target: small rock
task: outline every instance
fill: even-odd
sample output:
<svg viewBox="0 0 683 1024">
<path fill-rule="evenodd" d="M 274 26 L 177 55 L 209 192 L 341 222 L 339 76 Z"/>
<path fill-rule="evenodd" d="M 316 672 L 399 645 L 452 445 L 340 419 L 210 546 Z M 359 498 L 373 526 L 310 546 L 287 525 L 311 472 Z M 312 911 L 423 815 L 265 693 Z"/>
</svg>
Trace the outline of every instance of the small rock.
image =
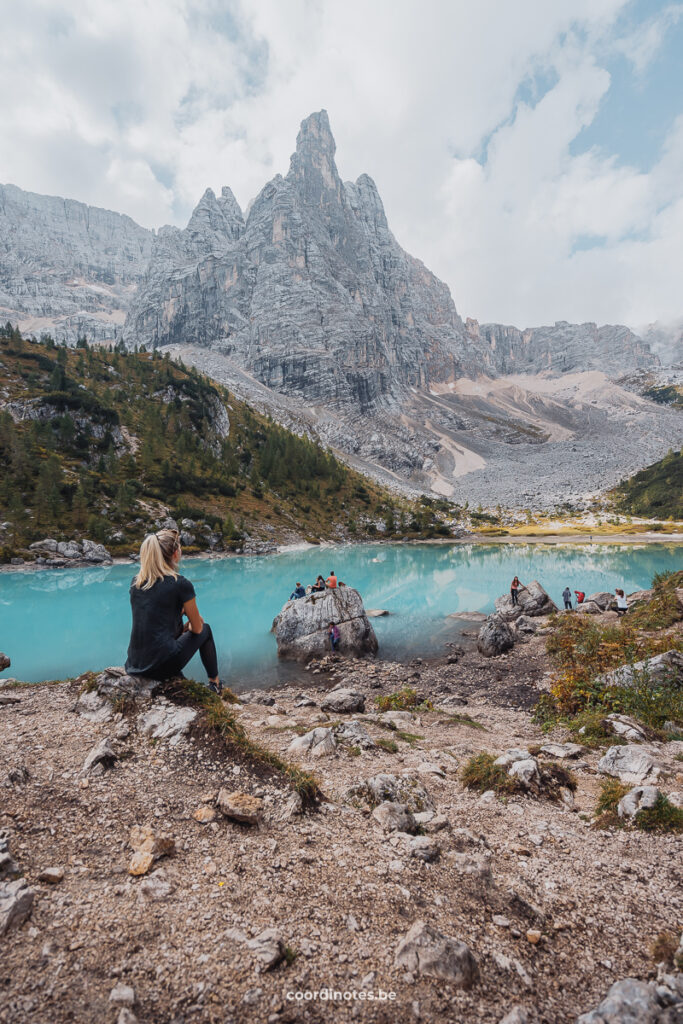
<svg viewBox="0 0 683 1024">
<path fill-rule="evenodd" d="M 173 890 L 173 886 L 166 876 L 166 872 L 162 869 L 158 869 L 140 883 L 140 892 L 148 898 L 158 900 L 164 899 L 170 895 Z"/>
<path fill-rule="evenodd" d="M 259 825 L 262 813 L 262 800 L 249 794 L 239 791 L 229 792 L 225 789 L 221 789 L 218 794 L 217 803 L 222 814 L 226 817 L 239 822 L 251 825 Z"/>
<path fill-rule="evenodd" d="M 493 915 L 492 920 L 493 924 L 497 926 L 503 928 L 509 928 L 511 923 L 509 919 L 502 915 Z"/>
<path fill-rule="evenodd" d="M 11 927 L 18 927 L 27 919 L 31 912 L 35 894 L 23 878 L 0 883 L 0 936 L 6 934 Z"/>
<path fill-rule="evenodd" d="M 279 933 L 273 927 L 265 930 L 247 943 L 248 948 L 252 951 L 257 962 L 263 970 L 269 970 L 276 966 L 285 956 L 285 945 Z"/>
<path fill-rule="evenodd" d="M 129 1008 L 124 1006 L 120 1011 L 117 1020 L 117 1024 L 138 1024 L 138 1019 L 135 1015 Z"/>
<path fill-rule="evenodd" d="M 469 988 L 478 978 L 478 965 L 468 946 L 459 940 L 447 936 L 423 921 L 416 921 L 397 946 L 394 962 L 395 968 L 440 979 L 462 988 Z"/>
<path fill-rule="evenodd" d="M 129 873 L 134 876 L 140 876 L 147 873 L 154 862 L 163 856 L 170 855 L 175 852 L 175 841 L 169 837 L 156 835 L 149 827 L 134 826 L 131 832 L 130 844 L 135 851 L 129 865 Z"/>
<path fill-rule="evenodd" d="M 615 746 L 608 749 L 606 753 L 600 760 L 597 767 L 600 773 L 616 777 L 625 782 L 636 783 L 655 782 L 660 772 L 656 767 L 652 756 L 640 748 L 629 744 L 624 746 Z"/>
<path fill-rule="evenodd" d="M 629 716 L 615 713 L 610 713 L 605 720 L 605 725 L 613 734 L 624 738 L 631 741 L 642 742 L 647 738 L 645 732 L 635 720 Z"/>
<path fill-rule="evenodd" d="M 336 713 L 348 713 L 363 712 L 365 709 L 365 697 L 363 693 L 349 689 L 340 688 L 329 693 L 321 703 L 321 710 Z"/>
<path fill-rule="evenodd" d="M 412 833 L 416 831 L 416 823 L 412 814 L 405 805 L 389 801 L 385 801 L 374 808 L 372 815 L 379 823 L 385 832 L 391 832 L 395 831 L 407 833 Z"/>
<path fill-rule="evenodd" d="M 216 811 L 212 806 L 203 805 L 194 812 L 193 817 L 195 820 L 203 824 L 207 824 L 213 822 L 216 818 Z"/>
<path fill-rule="evenodd" d="M 123 982 L 119 982 L 111 991 L 109 997 L 109 1002 L 117 1005 L 130 1007 L 135 1004 L 135 993 L 133 988 L 124 984 Z"/>
<path fill-rule="evenodd" d="M 526 938 L 531 944 L 536 945 L 540 942 L 541 938 L 541 932 L 536 929 L 529 929 L 526 933 Z"/>
<path fill-rule="evenodd" d="M 288 747 L 288 753 L 296 755 L 305 754 L 314 757 L 328 756 L 334 753 L 336 749 L 335 736 L 330 728 L 317 727 L 301 736 L 295 738 Z"/>
<path fill-rule="evenodd" d="M 572 743 L 558 743 L 550 742 L 541 746 L 541 752 L 557 759 L 574 759 L 585 749 L 580 744 Z"/>
<path fill-rule="evenodd" d="M 520 1006 L 514 1006 L 498 1024 L 530 1024 L 531 1020 L 526 1009 Z"/>
<path fill-rule="evenodd" d="M 660 790 L 654 786 L 635 787 L 619 801 L 617 809 L 618 816 L 621 818 L 634 818 L 639 811 L 651 809 L 655 806 L 660 794 Z"/>
<path fill-rule="evenodd" d="M 97 765 L 102 765 L 103 769 L 111 769 L 117 760 L 117 755 L 112 746 L 110 738 L 105 738 L 92 749 L 86 758 L 83 767 L 83 771 L 89 772 Z"/>
<path fill-rule="evenodd" d="M 152 709 L 140 715 L 137 720 L 138 731 L 155 739 L 167 739 L 170 745 L 174 746 L 178 744 L 183 736 L 187 734 L 191 725 L 197 717 L 197 711 L 187 707 L 179 707 L 161 699 Z"/>
<path fill-rule="evenodd" d="M 47 884 L 58 884 L 64 879 L 64 869 L 61 867 L 47 867 L 41 871 L 38 880 Z"/>
</svg>

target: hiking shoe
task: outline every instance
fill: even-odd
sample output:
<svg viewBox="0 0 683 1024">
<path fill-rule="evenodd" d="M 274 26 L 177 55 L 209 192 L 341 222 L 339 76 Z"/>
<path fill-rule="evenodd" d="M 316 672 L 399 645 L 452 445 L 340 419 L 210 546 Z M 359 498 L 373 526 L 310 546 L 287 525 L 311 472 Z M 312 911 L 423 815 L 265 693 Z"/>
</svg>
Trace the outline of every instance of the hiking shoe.
<svg viewBox="0 0 683 1024">
<path fill-rule="evenodd" d="M 223 694 L 224 686 L 225 685 L 222 679 L 219 678 L 219 679 L 216 685 L 216 691 L 218 695 L 222 695 Z"/>
<path fill-rule="evenodd" d="M 216 683 L 209 681 L 208 684 L 208 688 L 213 692 L 217 694 L 221 692 L 218 687 Z"/>
</svg>

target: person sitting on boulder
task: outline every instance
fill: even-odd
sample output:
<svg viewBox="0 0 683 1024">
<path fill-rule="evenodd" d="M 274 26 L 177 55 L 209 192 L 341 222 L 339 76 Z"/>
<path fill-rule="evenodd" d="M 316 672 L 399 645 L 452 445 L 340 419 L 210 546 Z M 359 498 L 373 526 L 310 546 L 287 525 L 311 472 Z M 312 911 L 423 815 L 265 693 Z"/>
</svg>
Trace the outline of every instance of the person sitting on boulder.
<svg viewBox="0 0 683 1024">
<path fill-rule="evenodd" d="M 340 639 L 340 632 L 338 627 L 334 622 L 329 622 L 328 634 L 332 651 L 336 651 L 338 647 Z"/>
<path fill-rule="evenodd" d="M 289 600 L 298 599 L 304 597 L 306 593 L 305 589 L 300 582 L 297 581 L 295 589 L 291 594 Z"/>
<path fill-rule="evenodd" d="M 625 615 L 628 610 L 628 603 L 623 589 L 616 589 L 615 593 L 617 605 L 617 615 Z"/>
<path fill-rule="evenodd" d="M 511 584 L 510 589 L 511 598 L 513 606 L 518 606 L 519 603 L 518 598 L 518 591 L 521 589 L 526 589 L 519 580 L 518 576 L 515 576 Z"/>
<path fill-rule="evenodd" d="M 208 676 L 209 688 L 220 695 L 224 686 L 219 676 L 216 650 L 211 628 L 199 614 L 193 584 L 177 571 L 182 552 L 177 530 L 163 529 L 145 537 L 140 548 L 140 568 L 129 589 L 132 614 L 132 630 L 125 667 L 128 674 L 163 680 L 179 675 L 198 650 Z M 189 620 L 183 628 L 183 615 Z"/>
<path fill-rule="evenodd" d="M 325 591 L 326 587 L 325 579 L 319 574 L 316 579 L 315 584 L 311 587 L 312 592 L 316 592 Z"/>
<path fill-rule="evenodd" d="M 338 585 L 338 581 L 336 575 L 334 574 L 334 570 L 331 570 L 329 575 L 326 581 L 327 588 L 335 589 Z"/>
<path fill-rule="evenodd" d="M 564 606 L 565 610 L 572 610 L 572 597 L 570 587 L 566 586 L 562 594 L 564 602 Z"/>
<path fill-rule="evenodd" d="M 585 598 L 585 592 L 584 592 L 576 590 L 574 592 L 575 596 L 576 594 L 577 604 L 582 604 Z"/>
</svg>

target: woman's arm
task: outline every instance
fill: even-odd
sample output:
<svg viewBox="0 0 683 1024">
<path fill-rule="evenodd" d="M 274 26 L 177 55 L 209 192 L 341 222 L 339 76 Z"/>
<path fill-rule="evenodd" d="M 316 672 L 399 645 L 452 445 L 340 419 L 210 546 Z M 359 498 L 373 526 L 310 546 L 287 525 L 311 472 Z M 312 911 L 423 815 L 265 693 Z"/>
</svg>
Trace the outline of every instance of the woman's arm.
<svg viewBox="0 0 683 1024">
<path fill-rule="evenodd" d="M 197 608 L 196 598 L 192 598 L 183 605 L 183 612 L 188 618 L 191 631 L 197 634 L 201 632 L 204 622 Z"/>
</svg>

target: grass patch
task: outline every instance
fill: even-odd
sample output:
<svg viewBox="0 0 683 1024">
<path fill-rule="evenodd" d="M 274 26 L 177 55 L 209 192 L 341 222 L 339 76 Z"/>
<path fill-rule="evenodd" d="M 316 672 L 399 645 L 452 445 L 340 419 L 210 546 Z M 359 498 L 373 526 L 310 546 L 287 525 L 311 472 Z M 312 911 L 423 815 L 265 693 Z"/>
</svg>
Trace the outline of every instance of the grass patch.
<svg viewBox="0 0 683 1024">
<path fill-rule="evenodd" d="M 219 696 L 206 687 L 191 680 L 176 679 L 167 684 L 165 690 L 166 695 L 179 702 L 201 708 L 206 725 L 213 731 L 218 734 L 227 745 L 237 748 L 241 753 L 255 762 L 265 766 L 284 777 L 293 790 L 298 793 L 304 805 L 309 807 L 316 806 L 324 796 L 314 775 L 287 761 L 249 738 L 245 730 Z"/>
<path fill-rule="evenodd" d="M 461 725 L 483 731 L 488 731 L 488 729 L 481 723 L 477 721 L 467 714 L 449 713 L 444 720 L 447 723 Z"/>
<path fill-rule="evenodd" d="M 671 932 L 660 932 L 650 945 L 650 955 L 656 964 L 665 963 L 668 967 L 672 967 L 676 965 L 676 958 L 679 942 L 679 936 Z"/>
<path fill-rule="evenodd" d="M 398 729 L 396 731 L 396 736 L 404 742 L 412 746 L 417 742 L 424 739 L 424 736 L 406 731 Z"/>
<path fill-rule="evenodd" d="M 508 775 L 506 768 L 494 763 L 497 758 L 485 751 L 470 758 L 462 770 L 461 777 L 464 784 L 467 788 L 482 792 L 492 790 L 498 793 L 511 793 L 518 792 L 521 788 L 518 782 Z"/>
<path fill-rule="evenodd" d="M 348 756 L 353 757 L 357 757 L 361 756 L 361 750 L 360 746 L 356 745 L 352 745 L 347 748 L 347 752 Z"/>
<path fill-rule="evenodd" d="M 621 799 L 631 791 L 631 787 L 619 781 L 618 779 L 609 778 L 602 781 L 600 792 L 595 812 L 598 816 L 605 813 L 616 813 L 618 805 Z"/>
<path fill-rule="evenodd" d="M 673 805 L 664 794 L 660 793 L 654 807 L 637 812 L 634 821 L 635 826 L 642 831 L 660 833 L 678 833 L 683 832 L 683 810 Z"/>
<path fill-rule="evenodd" d="M 375 741 L 377 746 L 389 753 L 394 753 L 398 752 L 399 748 L 397 743 L 393 739 L 385 738 L 380 738 Z"/>
<path fill-rule="evenodd" d="M 285 944 L 284 951 L 284 961 L 287 966 L 291 966 L 294 962 L 300 955 L 300 951 L 293 948 Z"/>
<path fill-rule="evenodd" d="M 675 593 L 675 589 L 683 587 L 683 571 L 674 572 L 670 571 L 656 575 L 653 580 L 653 595 L 649 601 L 641 601 L 628 612 L 628 620 L 632 625 L 645 630 L 656 630 L 668 628 L 683 618 L 683 609 L 680 604 Z"/>
<path fill-rule="evenodd" d="M 380 712 L 392 711 L 411 710 L 417 709 L 422 710 L 433 710 L 433 705 L 431 701 L 425 700 L 411 687 L 404 687 L 400 690 L 386 695 L 381 695 L 375 698 L 375 704 Z"/>
</svg>

